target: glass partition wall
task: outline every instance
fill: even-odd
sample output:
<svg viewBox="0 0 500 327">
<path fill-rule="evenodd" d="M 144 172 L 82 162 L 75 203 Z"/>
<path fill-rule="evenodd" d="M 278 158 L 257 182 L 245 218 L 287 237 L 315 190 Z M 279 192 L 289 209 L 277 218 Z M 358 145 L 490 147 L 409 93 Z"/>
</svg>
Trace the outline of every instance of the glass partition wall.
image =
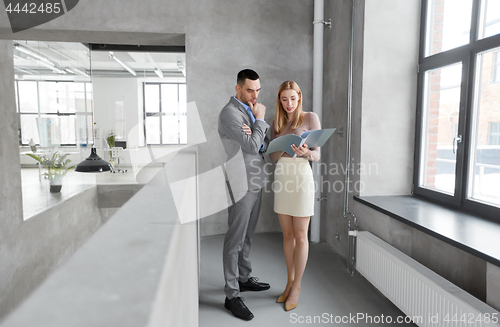
<svg viewBox="0 0 500 327">
<path fill-rule="evenodd" d="M 89 44 L 92 54 L 91 62 L 94 103 L 94 141 L 99 153 L 107 160 L 111 160 L 113 164 L 128 167 L 127 172 L 133 171 L 135 175 L 146 166 L 150 167 L 156 162 L 160 165 L 162 156 L 183 146 L 187 141 L 186 86 L 185 55 L 183 47 L 133 46 L 105 44 Z M 122 148 L 120 158 L 113 158 L 112 146 Z"/>
<path fill-rule="evenodd" d="M 183 47 L 136 47 L 59 42 L 27 41 L 15 40 L 13 44 L 16 98 L 21 165 L 22 169 L 24 217 L 27 219 L 66 198 L 77 194 L 97 183 L 137 183 L 135 176 L 139 170 L 175 147 L 179 147 L 187 142 L 185 56 Z M 89 156 L 91 147 L 96 147 L 99 155 L 113 164 L 123 174 L 82 174 L 70 170 L 62 180 L 61 192 L 50 193 L 51 176 L 47 176 L 48 170 L 29 155 L 38 156 L 44 160 L 53 159 L 56 152 L 70 160 L 69 168 Z"/>
<path fill-rule="evenodd" d="M 90 49 L 81 43 L 53 42 L 14 40 L 13 48 L 16 100 L 18 119 L 18 127 L 23 197 L 24 219 L 28 219 L 49 207 L 55 205 L 65 199 L 74 195 L 95 184 L 95 178 L 75 173 L 70 168 L 80 162 L 86 154 L 86 147 L 92 144 L 93 95 L 90 74 Z M 40 164 L 32 155 L 44 162 Z"/>
</svg>

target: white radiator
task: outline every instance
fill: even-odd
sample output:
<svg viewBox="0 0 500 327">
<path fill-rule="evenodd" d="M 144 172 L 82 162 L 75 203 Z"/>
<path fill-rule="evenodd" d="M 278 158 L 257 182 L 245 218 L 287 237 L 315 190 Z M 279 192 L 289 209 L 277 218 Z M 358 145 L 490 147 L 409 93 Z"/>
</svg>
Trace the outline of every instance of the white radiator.
<svg viewBox="0 0 500 327">
<path fill-rule="evenodd" d="M 486 304 L 430 270 L 419 263 L 370 233 L 365 231 L 357 232 L 356 249 L 357 254 L 356 263 L 356 269 L 362 275 L 391 301 L 409 318 L 418 326 L 451 326 L 455 327 L 468 326 L 499 326 L 500 313 Z"/>
</svg>

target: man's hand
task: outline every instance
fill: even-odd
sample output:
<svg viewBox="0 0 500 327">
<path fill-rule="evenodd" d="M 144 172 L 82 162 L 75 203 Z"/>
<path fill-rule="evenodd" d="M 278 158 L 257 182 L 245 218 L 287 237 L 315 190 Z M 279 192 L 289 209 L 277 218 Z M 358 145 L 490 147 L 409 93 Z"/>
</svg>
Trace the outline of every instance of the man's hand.
<svg viewBox="0 0 500 327">
<path fill-rule="evenodd" d="M 248 135 L 252 135 L 252 131 L 250 127 L 247 125 L 243 123 L 242 129 L 245 134 Z"/>
<path fill-rule="evenodd" d="M 264 120 L 265 116 L 266 108 L 265 106 L 259 103 L 252 104 L 252 102 L 249 102 L 250 107 L 256 119 L 260 119 Z"/>
</svg>

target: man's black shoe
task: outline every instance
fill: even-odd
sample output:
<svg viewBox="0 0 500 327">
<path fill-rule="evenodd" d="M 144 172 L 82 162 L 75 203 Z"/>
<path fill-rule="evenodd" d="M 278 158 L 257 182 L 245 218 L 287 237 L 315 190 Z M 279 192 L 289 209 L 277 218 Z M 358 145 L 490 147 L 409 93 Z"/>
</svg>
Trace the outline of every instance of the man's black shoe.
<svg viewBox="0 0 500 327">
<path fill-rule="evenodd" d="M 233 313 L 233 315 L 241 319 L 249 321 L 250 320 L 254 318 L 254 316 L 250 310 L 245 305 L 240 297 L 236 297 L 229 300 L 226 296 L 225 303 L 225 308 L 229 310 Z"/>
<path fill-rule="evenodd" d="M 271 286 L 267 283 L 258 282 L 258 278 L 254 277 L 250 277 L 247 282 L 244 283 L 240 282 L 239 283 L 240 292 L 251 291 L 261 291 L 268 290 Z"/>
</svg>

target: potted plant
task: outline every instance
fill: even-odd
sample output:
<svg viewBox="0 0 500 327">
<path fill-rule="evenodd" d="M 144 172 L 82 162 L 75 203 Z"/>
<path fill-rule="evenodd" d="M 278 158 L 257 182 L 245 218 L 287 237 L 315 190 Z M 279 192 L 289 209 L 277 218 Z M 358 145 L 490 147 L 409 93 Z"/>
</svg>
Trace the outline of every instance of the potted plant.
<svg viewBox="0 0 500 327">
<path fill-rule="evenodd" d="M 70 166 L 71 159 L 66 159 L 68 154 L 62 154 L 58 152 L 54 152 L 51 156 L 38 156 L 30 153 L 26 154 L 39 162 L 49 170 L 44 174 L 50 182 L 50 193 L 57 193 L 61 191 L 62 185 L 62 179 L 71 169 L 75 168 L 75 165 Z"/>
<path fill-rule="evenodd" d="M 109 131 L 107 136 L 106 139 L 107 144 L 108 142 L 108 147 L 111 149 L 116 146 L 115 145 L 116 135 L 114 131 L 113 130 Z M 114 161 L 112 155 L 112 151 L 109 151 L 110 162 L 114 167 Z"/>
<path fill-rule="evenodd" d="M 114 131 L 110 131 L 107 136 L 106 140 L 108 144 L 109 148 L 111 148 L 115 147 L 115 143 L 116 135 Z"/>
</svg>

